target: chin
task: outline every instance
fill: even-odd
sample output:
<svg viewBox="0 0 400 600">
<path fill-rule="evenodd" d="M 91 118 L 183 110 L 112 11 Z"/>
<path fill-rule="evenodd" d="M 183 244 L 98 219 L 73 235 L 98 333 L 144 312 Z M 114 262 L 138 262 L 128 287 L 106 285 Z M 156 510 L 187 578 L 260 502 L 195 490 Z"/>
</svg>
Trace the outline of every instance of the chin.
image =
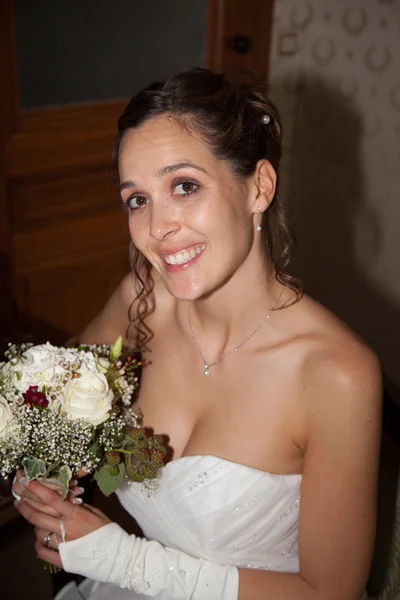
<svg viewBox="0 0 400 600">
<path fill-rule="evenodd" d="M 173 280 L 167 275 L 163 274 L 162 279 L 167 290 L 175 299 L 182 301 L 194 301 L 203 297 L 207 294 L 207 289 L 206 291 L 203 281 L 201 284 L 197 281 L 189 280 L 183 278 L 179 280 Z"/>
<path fill-rule="evenodd" d="M 204 293 L 199 290 L 192 288 L 188 286 L 181 286 L 167 285 L 165 281 L 164 282 L 169 293 L 176 299 L 182 301 L 194 301 L 204 296 Z"/>
</svg>

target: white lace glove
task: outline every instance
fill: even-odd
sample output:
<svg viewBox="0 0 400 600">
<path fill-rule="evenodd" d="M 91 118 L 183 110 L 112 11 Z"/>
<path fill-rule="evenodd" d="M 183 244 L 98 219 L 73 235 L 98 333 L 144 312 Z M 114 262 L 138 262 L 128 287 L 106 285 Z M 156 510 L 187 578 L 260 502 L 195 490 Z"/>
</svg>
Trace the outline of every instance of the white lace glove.
<svg viewBox="0 0 400 600">
<path fill-rule="evenodd" d="M 157 542 L 139 538 L 128 534 L 117 523 L 110 523 L 90 534 L 71 542 L 60 543 L 59 550 L 64 570 L 99 581 L 113 583 L 123 588 L 127 588 L 159 600 L 238 600 L 238 571 L 236 567 L 219 565 L 206 560 L 195 558 L 181 551 L 163 546 Z"/>
</svg>

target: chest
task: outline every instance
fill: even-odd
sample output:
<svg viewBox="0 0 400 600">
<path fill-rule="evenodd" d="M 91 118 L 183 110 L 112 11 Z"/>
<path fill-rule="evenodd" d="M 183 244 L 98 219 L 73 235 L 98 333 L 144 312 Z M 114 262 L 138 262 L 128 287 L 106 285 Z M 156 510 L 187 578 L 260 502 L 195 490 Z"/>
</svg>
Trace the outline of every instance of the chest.
<svg viewBox="0 0 400 600">
<path fill-rule="evenodd" d="M 181 335 L 157 336 L 159 341 L 152 346 L 152 352 L 145 356 L 147 363 L 143 370 L 140 393 L 135 408 L 142 410 L 144 426 L 168 437 L 171 459 L 190 454 L 221 456 L 257 468 L 275 471 L 281 469 L 293 470 L 292 459 L 298 452 L 293 441 L 299 433 L 299 419 L 294 417 L 295 395 L 295 384 L 279 369 L 280 361 L 278 355 L 249 348 L 230 356 L 210 368 L 211 373 L 209 377 L 204 376 L 204 365 L 194 345 Z M 270 461 L 272 455 L 278 464 L 276 468 Z"/>
</svg>

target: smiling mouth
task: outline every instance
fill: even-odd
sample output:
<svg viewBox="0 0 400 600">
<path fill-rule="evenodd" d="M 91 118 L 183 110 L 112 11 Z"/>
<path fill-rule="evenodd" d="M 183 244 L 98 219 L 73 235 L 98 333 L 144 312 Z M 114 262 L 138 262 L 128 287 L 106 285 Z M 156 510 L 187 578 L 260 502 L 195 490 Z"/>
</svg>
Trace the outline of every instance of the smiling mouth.
<svg viewBox="0 0 400 600">
<path fill-rule="evenodd" d="M 169 265 L 179 265 L 184 264 L 189 262 L 195 258 L 206 248 L 206 244 L 200 244 L 202 245 L 193 246 L 180 251 L 174 254 L 162 255 L 163 260 Z"/>
</svg>

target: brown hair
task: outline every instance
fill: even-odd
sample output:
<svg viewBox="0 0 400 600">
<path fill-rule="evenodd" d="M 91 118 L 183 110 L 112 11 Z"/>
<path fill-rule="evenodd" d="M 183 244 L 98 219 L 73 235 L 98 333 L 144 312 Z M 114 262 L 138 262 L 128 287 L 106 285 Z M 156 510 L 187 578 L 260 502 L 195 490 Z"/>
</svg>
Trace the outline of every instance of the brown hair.
<svg viewBox="0 0 400 600">
<path fill-rule="evenodd" d="M 235 83 L 227 74 L 217 74 L 205 69 L 197 68 L 176 74 L 163 82 L 156 82 L 133 97 L 118 122 L 119 133 L 114 146 L 114 157 L 117 162 L 122 140 L 126 133 L 136 129 L 152 118 L 167 114 L 175 118 L 186 130 L 198 133 L 216 157 L 227 162 L 237 178 L 247 178 L 253 174 L 259 160 L 266 159 L 271 163 L 278 176 L 275 195 L 268 209 L 264 212 L 261 233 L 266 259 L 275 269 L 276 279 L 293 290 L 296 295 L 294 302 L 300 298 L 302 292 L 300 283 L 286 271 L 291 258 L 293 239 L 288 223 L 287 215 L 279 195 L 279 167 L 281 156 L 282 125 L 278 112 L 266 95 L 266 84 L 262 82 Z M 137 296 L 130 310 L 131 323 L 136 331 L 136 347 L 143 350 L 153 334 L 144 320 L 154 310 L 153 283 L 150 262 L 131 244 L 131 262 L 137 285 Z M 271 119 L 268 125 L 262 122 L 263 115 L 268 115 Z M 132 317 L 134 305 L 136 314 Z"/>
</svg>

